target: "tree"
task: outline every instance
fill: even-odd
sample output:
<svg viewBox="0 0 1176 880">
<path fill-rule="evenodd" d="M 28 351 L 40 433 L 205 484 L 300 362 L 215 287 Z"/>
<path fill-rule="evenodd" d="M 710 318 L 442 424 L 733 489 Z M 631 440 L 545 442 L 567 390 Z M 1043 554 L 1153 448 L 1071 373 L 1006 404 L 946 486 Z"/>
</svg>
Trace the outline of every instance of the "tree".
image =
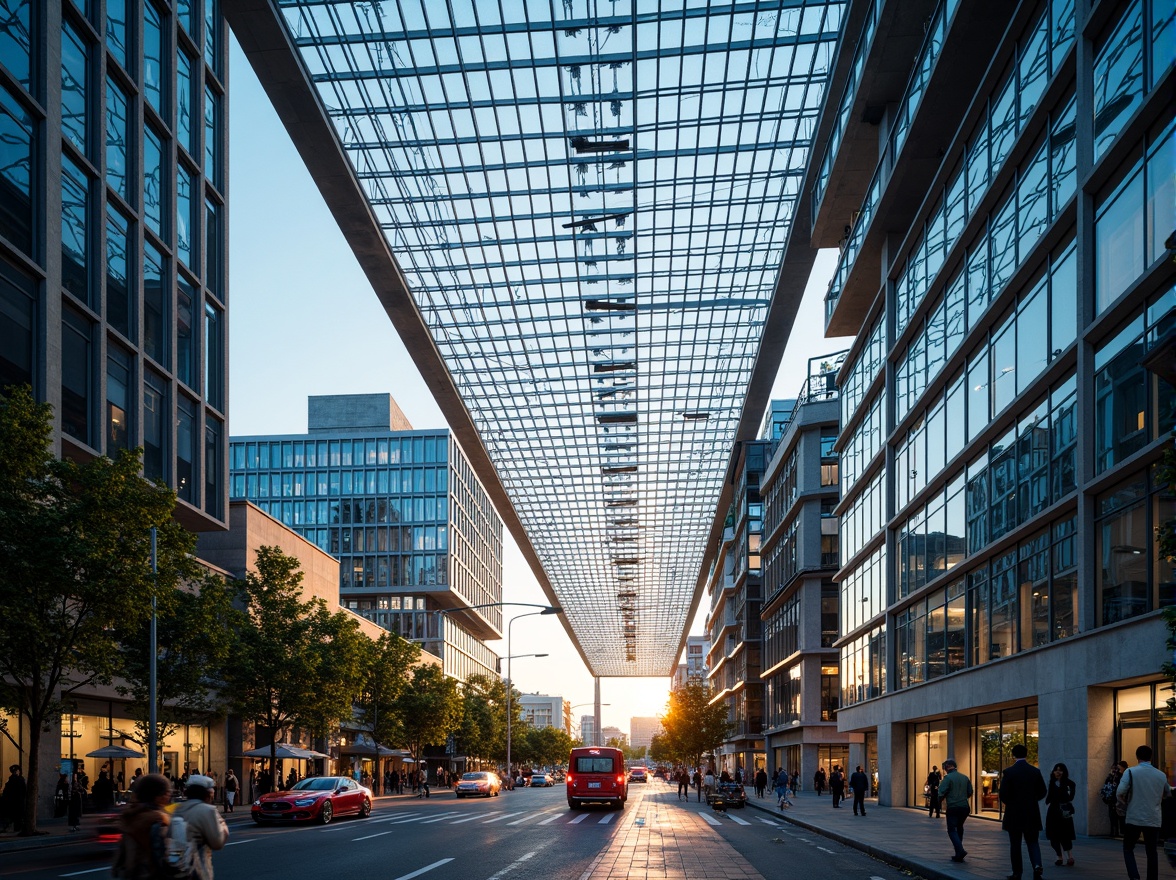
<svg viewBox="0 0 1176 880">
<path fill-rule="evenodd" d="M 479 674 L 472 674 L 462 686 L 462 711 L 456 732 L 456 742 L 459 753 L 485 760 L 504 763 L 506 750 L 505 745 L 506 693 L 504 681 Z"/>
<path fill-rule="evenodd" d="M 358 701 L 361 718 L 370 729 L 376 742 L 382 744 L 400 741 L 403 735 L 395 705 L 408 686 L 412 667 L 418 663 L 421 655 L 421 646 L 394 633 L 384 633 L 371 647 L 365 684 Z"/>
<path fill-rule="evenodd" d="M 430 664 L 415 667 L 404 691 L 396 701 L 395 709 L 404 744 L 414 759 L 420 760 L 424 746 L 443 744 L 449 735 L 457 730 L 461 717 L 461 698 L 456 680 L 445 676 L 440 667 Z"/>
<path fill-rule="evenodd" d="M 526 737 L 527 753 L 529 759 L 543 766 L 553 766 L 560 765 L 566 762 L 573 744 L 570 736 L 561 728 L 549 727 L 528 729 Z"/>
<path fill-rule="evenodd" d="M 233 650 L 242 615 L 232 605 L 234 592 L 220 575 L 205 571 L 197 584 L 175 590 L 159 598 L 157 617 L 157 742 L 161 742 L 200 713 L 212 710 L 226 664 Z M 121 646 L 121 682 L 115 687 L 119 694 L 133 698 L 128 712 L 134 720 L 134 729 L 123 734 L 146 750 L 149 742 L 149 619 L 124 622 L 118 629 L 117 638 Z"/>
<path fill-rule="evenodd" d="M 651 740 L 651 744 L 649 748 L 649 755 L 651 760 L 659 764 L 676 761 L 676 756 L 672 755 L 669 751 L 662 734 L 655 734 Z"/>
<path fill-rule="evenodd" d="M 237 600 L 244 610 L 238 647 L 225 671 L 225 685 L 230 704 L 241 716 L 257 721 L 271 732 L 271 768 L 276 757 L 276 741 L 291 727 L 298 726 L 324 736 L 332 726 L 353 716 L 354 704 L 365 681 L 365 666 L 371 648 L 355 620 L 342 612 L 331 613 L 322 598 L 302 599 L 300 562 L 276 547 L 264 546 L 257 550 L 254 569 L 236 584 Z"/>
<path fill-rule="evenodd" d="M 176 495 L 166 487 L 142 478 L 140 451 L 122 452 L 114 460 L 99 456 L 83 462 L 58 459 L 51 450 L 52 407 L 36 403 L 27 386 L 0 393 L 0 594 L 4 611 L 0 616 L 0 705 L 25 717 L 29 731 L 27 758 L 28 785 L 23 835 L 37 834 L 41 739 L 73 692 L 94 683 L 109 683 L 119 670 L 120 652 L 116 629 L 148 618 L 152 596 L 164 600 L 191 571 L 194 538 L 172 519 Z M 157 528 L 157 579 L 150 572 L 150 528 Z"/>
<path fill-rule="evenodd" d="M 681 687 L 671 691 L 666 713 L 660 719 L 663 729 L 662 740 L 668 752 L 677 759 L 696 767 L 701 766 L 702 756 L 713 751 L 727 739 L 733 727 L 728 720 L 727 707 L 723 702 L 711 704 L 712 690 L 703 683 L 689 682 Z"/>
</svg>

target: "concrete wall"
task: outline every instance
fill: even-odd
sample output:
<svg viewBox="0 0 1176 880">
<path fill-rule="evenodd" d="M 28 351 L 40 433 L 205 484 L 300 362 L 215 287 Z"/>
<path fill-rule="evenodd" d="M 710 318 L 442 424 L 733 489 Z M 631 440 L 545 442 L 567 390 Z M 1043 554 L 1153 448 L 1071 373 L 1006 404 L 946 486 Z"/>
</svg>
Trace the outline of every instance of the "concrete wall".
<svg viewBox="0 0 1176 880">
<path fill-rule="evenodd" d="M 308 397 L 308 432 L 312 434 L 335 432 L 365 432 L 409 431 L 413 428 L 390 394 L 356 394 L 352 395 L 325 395 Z"/>
</svg>

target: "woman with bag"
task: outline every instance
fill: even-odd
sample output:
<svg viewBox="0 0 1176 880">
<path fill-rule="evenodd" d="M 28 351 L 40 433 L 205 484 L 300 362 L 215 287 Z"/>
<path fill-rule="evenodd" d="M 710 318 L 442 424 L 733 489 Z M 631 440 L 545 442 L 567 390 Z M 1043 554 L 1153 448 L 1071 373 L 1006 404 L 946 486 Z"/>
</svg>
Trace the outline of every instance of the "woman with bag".
<svg viewBox="0 0 1176 880">
<path fill-rule="evenodd" d="M 1075 862 L 1072 854 L 1072 850 L 1075 834 L 1073 819 L 1074 813 L 1073 801 L 1076 789 L 1075 783 L 1070 779 L 1066 765 L 1062 763 L 1056 763 L 1051 773 L 1045 800 L 1047 807 L 1045 827 L 1046 835 L 1058 857 L 1055 864 L 1073 866 Z"/>
<path fill-rule="evenodd" d="M 1122 836 L 1122 821 L 1116 809 L 1117 796 L 1116 792 L 1124 771 L 1127 767 L 1126 762 L 1121 761 L 1112 765 L 1111 771 L 1106 778 L 1099 792 L 1100 798 L 1106 806 L 1110 822 L 1110 834 L 1113 839 Z"/>
</svg>

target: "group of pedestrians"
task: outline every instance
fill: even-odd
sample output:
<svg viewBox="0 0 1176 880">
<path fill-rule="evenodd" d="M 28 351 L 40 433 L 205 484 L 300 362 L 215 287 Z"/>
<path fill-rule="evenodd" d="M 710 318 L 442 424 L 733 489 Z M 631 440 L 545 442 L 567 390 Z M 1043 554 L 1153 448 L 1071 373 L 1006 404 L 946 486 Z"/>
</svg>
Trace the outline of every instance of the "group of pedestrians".
<svg viewBox="0 0 1176 880">
<path fill-rule="evenodd" d="M 1007 880 L 1022 880 L 1025 871 L 1024 854 L 1028 855 L 1032 878 L 1042 878 L 1044 870 L 1039 837 L 1043 827 L 1039 804 L 1044 800 L 1046 807 L 1044 832 L 1056 856 L 1055 866 L 1075 866 L 1073 847 L 1076 835 L 1073 822 L 1076 787 L 1064 763 L 1054 764 L 1047 783 L 1039 768 L 1028 762 L 1028 748 L 1019 742 L 1010 749 L 1015 762 L 1002 772 L 998 797 L 1003 806 L 1001 827 L 1009 837 L 1010 873 Z M 1141 837 L 1145 846 L 1147 880 L 1158 880 L 1158 836 L 1161 824 L 1161 801 L 1172 794 L 1164 773 L 1151 765 L 1152 749 L 1144 744 L 1136 750 L 1137 766 L 1125 770 L 1114 785 L 1115 810 L 1122 823 L 1124 862 L 1129 880 L 1141 880 L 1134 851 Z M 954 850 L 951 861 L 963 862 L 968 854 L 963 844 L 965 822 L 969 815 L 973 790 L 970 780 L 960 772 L 954 758 L 943 762 L 943 775 L 934 767 L 925 788 L 931 799 L 928 815 L 939 816 L 941 808 L 946 817 L 947 834 Z"/>
</svg>

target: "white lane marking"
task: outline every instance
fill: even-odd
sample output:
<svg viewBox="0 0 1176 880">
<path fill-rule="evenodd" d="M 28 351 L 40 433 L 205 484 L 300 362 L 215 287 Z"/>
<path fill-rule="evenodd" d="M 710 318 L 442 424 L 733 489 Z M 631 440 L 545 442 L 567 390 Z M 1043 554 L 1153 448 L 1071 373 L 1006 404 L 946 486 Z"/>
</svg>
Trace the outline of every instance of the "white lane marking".
<svg viewBox="0 0 1176 880">
<path fill-rule="evenodd" d="M 699 813 L 700 817 L 705 821 L 712 826 L 718 826 L 722 823 L 713 817 L 706 813 Z"/>
<path fill-rule="evenodd" d="M 600 819 L 599 824 L 609 824 L 615 816 L 615 813 L 608 813 Z"/>
<path fill-rule="evenodd" d="M 540 825 L 547 825 L 552 823 L 560 819 L 563 814 L 557 812 L 556 814 L 549 818 L 538 823 Z"/>
<path fill-rule="evenodd" d="M 396 825 L 413 823 L 418 822 L 424 824 L 428 822 L 437 821 L 454 816 L 459 815 L 459 811 L 450 811 L 432 817 L 428 814 L 425 814 L 411 818 L 396 820 L 391 823 Z"/>
<path fill-rule="evenodd" d="M 522 824 L 534 818 L 547 815 L 550 811 L 544 811 L 539 813 L 524 815 L 523 818 L 507 823 L 507 825 L 512 826 Z"/>
<path fill-rule="evenodd" d="M 348 826 L 346 825 L 334 825 L 334 826 L 326 828 L 319 829 L 320 832 L 333 832 L 341 830 L 347 830 Z"/>
<path fill-rule="evenodd" d="M 425 819 L 419 823 L 421 824 L 430 824 L 448 820 L 459 813 L 452 811 L 442 814 L 437 817 Z"/>
<path fill-rule="evenodd" d="M 224 846 L 229 846 L 255 842 L 261 838 L 251 838 L 249 839 L 242 839 L 228 842 Z"/>
<path fill-rule="evenodd" d="M 732 821 L 738 824 L 745 826 L 749 826 L 751 823 L 748 821 L 733 815 L 728 815 L 727 819 L 728 818 Z"/>
<path fill-rule="evenodd" d="M 486 880 L 497 880 L 537 854 L 538 850 L 524 854 L 514 862 L 492 875 Z"/>
<path fill-rule="evenodd" d="M 450 862 L 454 860 L 453 858 L 445 858 L 415 871 L 394 879 L 397 880 L 409 880 Z"/>
<path fill-rule="evenodd" d="M 109 866 L 103 866 L 103 867 L 75 872 L 59 875 L 61 877 L 73 877 L 109 870 Z"/>
<path fill-rule="evenodd" d="M 361 837 L 355 838 L 354 837 L 353 842 L 356 842 L 371 839 L 381 836 L 387 835 L 393 833 L 390 831 L 385 831 Z"/>
<path fill-rule="evenodd" d="M 767 819 L 763 817 L 758 817 L 758 820 L 763 823 L 769 825 L 773 827 L 781 827 L 775 822 L 771 820 Z"/>
<path fill-rule="evenodd" d="M 468 822 L 475 821 L 486 817 L 483 815 L 476 815 L 469 817 L 455 820 L 449 824 L 460 824 Z"/>
<path fill-rule="evenodd" d="M 817 846 L 817 848 L 827 853 L 832 854 L 836 854 L 835 851 L 826 848 L 821 846 Z"/>
<path fill-rule="evenodd" d="M 584 821 L 588 818 L 590 814 L 586 813 L 582 813 L 574 819 L 569 820 L 568 824 L 577 824 Z"/>
<path fill-rule="evenodd" d="M 487 824 L 499 821 L 509 817 L 521 815 L 524 811 L 515 811 L 517 812 L 500 814 L 481 823 L 482 824 Z"/>
</svg>

